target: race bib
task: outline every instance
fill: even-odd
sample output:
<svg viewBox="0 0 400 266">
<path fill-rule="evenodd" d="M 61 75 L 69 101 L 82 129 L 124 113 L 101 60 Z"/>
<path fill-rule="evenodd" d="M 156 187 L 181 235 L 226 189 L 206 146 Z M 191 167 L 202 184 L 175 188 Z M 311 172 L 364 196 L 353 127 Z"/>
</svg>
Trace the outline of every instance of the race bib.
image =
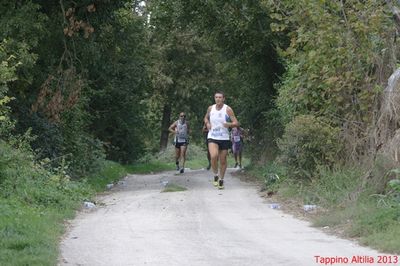
<svg viewBox="0 0 400 266">
<path fill-rule="evenodd" d="M 220 127 L 215 127 L 217 128 L 212 129 L 211 136 L 214 137 L 222 137 L 223 135 L 223 133 Z"/>
<path fill-rule="evenodd" d="M 240 136 L 234 136 L 233 138 L 234 142 L 240 142 L 241 140 Z"/>
</svg>

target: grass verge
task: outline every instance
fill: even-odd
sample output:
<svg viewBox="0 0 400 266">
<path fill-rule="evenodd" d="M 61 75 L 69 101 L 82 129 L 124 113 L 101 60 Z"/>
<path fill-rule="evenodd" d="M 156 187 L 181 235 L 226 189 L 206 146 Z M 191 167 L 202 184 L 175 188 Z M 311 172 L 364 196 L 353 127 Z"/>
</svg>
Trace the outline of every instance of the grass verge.
<svg viewBox="0 0 400 266">
<path fill-rule="evenodd" d="M 170 183 L 168 183 L 162 191 L 163 192 L 178 192 L 188 190 L 184 187 L 180 186 L 176 184 Z"/>
<path fill-rule="evenodd" d="M 130 165 L 126 165 L 125 168 L 128 173 L 137 174 L 145 174 L 159 172 L 169 170 L 174 170 L 175 168 L 173 164 L 171 163 L 162 162 L 156 161 L 150 161 L 148 162 Z"/>
<path fill-rule="evenodd" d="M 59 235 L 62 233 L 62 219 L 64 215 L 60 214 L 57 210 L 32 207 L 17 201 L 0 199 L 0 211 L 1 215 L 0 224 L 0 265 L 55 265 L 58 253 L 57 247 Z"/>
<path fill-rule="evenodd" d="M 289 212 L 300 218 L 310 220 L 314 226 L 327 228 L 332 233 L 347 238 L 356 239 L 360 244 L 372 247 L 382 252 L 400 254 L 400 240 L 398 236 L 400 231 L 400 202 L 389 195 L 376 194 L 374 187 L 363 182 L 364 170 L 356 168 L 339 168 L 331 170 L 320 167 L 318 179 L 311 181 L 287 179 L 286 168 L 273 163 L 267 165 L 248 168 L 247 173 L 264 182 L 265 197 L 269 197 L 274 202 L 279 202 L 284 210 Z M 301 208 L 306 204 L 318 205 L 317 212 L 306 212 Z M 278 180 L 270 177 L 275 175 L 279 176 Z"/>
<path fill-rule="evenodd" d="M 166 150 L 155 155 L 146 155 L 142 160 L 142 164 L 135 166 L 131 166 L 127 169 L 141 173 L 145 173 L 161 171 L 166 170 L 175 170 L 175 149 L 173 145 L 169 145 Z M 185 168 L 196 169 L 202 169 L 208 167 L 207 152 L 205 146 L 200 146 L 193 144 L 189 144 L 187 148 L 187 159 L 185 164 Z M 227 158 L 228 162 L 228 167 L 234 167 L 235 163 L 233 154 L 229 153 Z M 242 166 L 245 167 L 250 163 L 248 159 L 244 156 L 242 160 Z"/>
</svg>

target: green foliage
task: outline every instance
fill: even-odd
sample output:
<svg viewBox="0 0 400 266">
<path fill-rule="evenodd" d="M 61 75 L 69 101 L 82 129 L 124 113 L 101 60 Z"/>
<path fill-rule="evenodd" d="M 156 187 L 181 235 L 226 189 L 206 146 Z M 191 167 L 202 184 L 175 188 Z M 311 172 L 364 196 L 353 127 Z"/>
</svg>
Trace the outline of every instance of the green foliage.
<svg viewBox="0 0 400 266">
<path fill-rule="evenodd" d="M 388 202 L 393 201 L 396 203 L 391 203 L 395 205 L 400 205 L 400 169 L 398 168 L 394 168 L 387 172 L 384 179 L 386 187 L 384 193 L 385 191 L 385 195 L 382 195 L 381 198 L 385 198 Z"/>
<path fill-rule="evenodd" d="M 340 150 L 339 139 L 339 129 L 331 126 L 322 119 L 311 115 L 301 115 L 296 117 L 293 121 L 286 126 L 285 131 L 281 139 L 279 140 L 278 145 L 281 151 L 280 161 L 287 165 L 288 169 L 288 175 L 295 178 L 311 178 L 315 177 L 315 171 L 317 166 L 320 165 L 333 166 L 338 159 L 337 155 Z"/>
<path fill-rule="evenodd" d="M 90 42 L 82 42 L 80 54 L 84 61 L 90 85 L 88 104 L 92 120 L 90 124 L 93 135 L 105 143 L 107 158 L 118 161 L 127 162 L 132 162 L 140 156 L 144 149 L 143 138 L 148 135 L 145 129 L 147 125 L 144 118 L 145 110 L 142 102 L 145 97 L 144 93 L 148 82 L 148 78 L 146 57 L 148 52 L 144 20 L 133 13 L 128 6 L 114 9 L 114 3 L 109 6 L 110 10 L 101 10 L 99 15 L 92 20 L 93 25 L 96 29 Z"/>
<path fill-rule="evenodd" d="M 110 161 L 102 161 L 102 162 L 98 170 L 88 175 L 85 179 L 87 183 L 96 191 L 100 192 L 105 189 L 107 184 L 114 183 L 118 181 L 122 177 L 126 176 L 129 171 L 126 167 L 114 162 Z"/>
<path fill-rule="evenodd" d="M 15 100 L 10 103 L 13 118 L 17 121 L 13 135 L 22 135 L 31 127 L 33 134 L 39 136 L 31 143 L 40 158 L 50 158 L 54 166 L 63 158 L 69 166 L 68 172 L 75 177 L 83 175 L 94 169 L 106 151 L 108 158 L 120 161 L 134 161 L 143 149 L 142 139 L 145 132 L 141 129 L 144 125 L 142 101 L 147 82 L 146 57 L 149 51 L 146 47 L 148 41 L 143 18 L 132 12 L 131 3 L 126 0 L 108 2 L 72 1 L 67 0 L 59 2 L 47 2 L 33 3 L 27 0 L 20 3 L 3 3 L 0 8 L 1 20 L 4 26 L 0 33 L 1 41 L 0 58 L 2 63 L 0 68 L 1 86 L 0 100 L 4 97 L 3 88 L 10 87 L 10 94 Z M 1 106 L 0 117 L 5 112 Z M 4 131 L 10 131 L 10 125 Z M 5 128 L 5 122 L 0 126 Z"/>
<path fill-rule="evenodd" d="M 28 151 L 18 150 L 3 142 L 0 142 L 0 182 L 1 186 L 0 191 L 0 197 L 7 198 L 16 198 L 25 203 L 45 207 L 51 207 L 63 209 L 70 208 L 76 198 L 72 197 L 73 194 L 82 196 L 88 192 L 80 188 L 70 181 L 65 168 L 50 168 L 51 172 L 44 168 L 49 160 L 43 162 L 42 164 L 38 164 L 33 161 L 34 155 Z"/>
<path fill-rule="evenodd" d="M 145 102 L 150 111 L 146 118 L 152 126 L 150 128 L 154 133 L 147 136 L 145 140 L 158 148 L 159 140 L 148 137 L 159 136 L 162 132 L 161 141 L 162 150 L 167 146 L 167 129 L 178 113 L 183 111 L 187 113 L 192 129 L 193 140 L 200 138 L 203 118 L 208 106 L 212 103 L 212 91 L 216 84 L 216 65 L 218 54 L 218 48 L 210 41 L 209 37 L 201 33 L 201 29 L 192 21 L 185 21 L 187 13 L 183 12 L 185 1 L 152 1 L 150 6 L 151 14 L 150 27 L 152 55 L 151 59 L 151 90 Z"/>
<path fill-rule="evenodd" d="M 246 167 L 246 174 L 259 180 L 264 183 L 265 189 L 271 192 L 275 192 L 279 189 L 281 185 L 287 183 L 287 171 L 286 167 L 282 164 L 280 164 L 275 161 L 269 161 L 262 164 L 252 164 Z"/>
<path fill-rule="evenodd" d="M 262 163 L 274 160 L 278 154 L 277 141 L 283 135 L 284 126 L 281 113 L 278 109 L 274 108 L 259 114 L 257 120 L 257 124 L 251 125 L 254 127 L 251 132 L 251 135 L 244 139 L 249 145 L 248 146 L 251 152 L 251 157 L 254 162 L 260 161 Z"/>
<path fill-rule="evenodd" d="M 323 206 L 334 208 L 344 206 L 352 200 L 354 201 L 358 200 L 359 195 L 357 194 L 361 181 L 362 173 L 361 169 L 355 168 L 339 168 L 335 167 L 331 169 L 324 167 L 318 167 L 317 171 L 318 173 L 318 182 L 311 183 L 309 189 L 310 193 L 307 194 L 312 196 L 314 202 L 307 202 L 310 204 L 316 204 Z M 370 189 L 362 192 L 366 194 Z"/>
<path fill-rule="evenodd" d="M 28 84 L 32 82 L 34 77 L 34 73 L 33 68 L 38 57 L 32 50 L 35 47 L 39 44 L 41 37 L 45 32 L 46 15 L 40 12 L 40 5 L 29 1 L 25 1 L 22 3 L 10 2 L 3 2 L 0 7 L 0 22 L 3 26 L 0 32 L 0 39 L 9 59 L 10 63 L 16 67 L 18 81 L 13 85 L 13 89 L 18 90 L 16 93 L 22 92 Z"/>
<path fill-rule="evenodd" d="M 79 182 L 71 181 L 67 173 L 68 167 L 60 163 L 59 167 L 53 168 L 48 158 L 37 163 L 33 161 L 34 156 L 26 150 L 13 148 L 1 140 L 0 148 L 0 265 L 55 265 L 59 254 L 58 246 L 60 237 L 63 232 L 65 219 L 71 219 L 78 207 L 82 204 L 83 200 L 90 200 L 94 195 L 96 190 L 104 190 L 105 184 L 116 181 L 126 174 L 125 168 L 119 164 L 107 161 L 102 163 L 99 170 L 93 173 L 87 178 L 87 182 L 83 180 Z"/>
<path fill-rule="evenodd" d="M 317 205 L 323 208 L 329 209 L 333 211 L 340 210 L 346 206 L 351 207 L 358 202 L 369 196 L 372 191 L 371 187 L 365 188 L 360 192 L 360 185 L 363 172 L 361 168 L 353 167 L 339 167 L 335 166 L 331 168 L 324 166 L 318 166 L 314 173 L 314 175 L 318 177 L 313 180 L 309 180 L 286 178 L 285 177 L 291 177 L 289 170 L 285 168 L 287 175 L 280 174 L 281 179 L 279 183 L 275 186 L 284 197 L 293 198 L 297 199 L 305 204 L 310 204 Z M 337 221 L 330 218 L 326 218 L 335 224 L 344 221 Z M 326 226 L 322 221 L 319 225 Z M 278 164 L 281 169 L 283 166 Z"/>
<path fill-rule="evenodd" d="M 389 188 L 394 190 L 396 193 L 400 193 L 400 179 L 392 179 L 394 180 L 390 180 L 388 183 Z"/>
<path fill-rule="evenodd" d="M 392 57 L 387 54 L 395 51 L 390 50 L 392 39 L 395 29 L 394 24 L 388 15 L 385 4 L 375 1 L 361 1 L 357 0 L 345 1 L 308 1 L 304 0 L 295 2 L 290 0 L 280 1 L 263 1 L 272 11 L 273 22 L 270 27 L 275 33 L 283 35 L 290 39 L 290 43 L 286 42 L 277 43 L 279 53 L 286 65 L 286 71 L 278 88 L 279 94 L 277 101 L 278 106 L 282 113 L 284 122 L 288 123 L 299 114 L 311 114 L 325 117 L 328 122 L 342 127 L 344 132 L 342 140 L 348 148 L 348 156 L 354 156 L 364 154 L 367 147 L 363 141 L 353 141 L 366 138 L 369 128 L 373 122 L 374 105 L 382 83 L 392 71 Z"/>
<path fill-rule="evenodd" d="M 88 126 L 89 122 L 87 120 L 88 114 L 78 105 L 75 106 L 63 114 L 62 119 L 61 129 L 63 140 L 63 157 L 68 161 L 70 169 L 68 172 L 75 177 L 83 176 L 90 172 L 98 170 L 101 162 L 106 158 L 102 149 L 102 143 L 89 134 Z"/>
<path fill-rule="evenodd" d="M 9 56 L 5 46 L 5 41 L 0 42 L 0 139 L 10 135 L 9 134 L 14 125 L 14 123 L 10 120 L 9 113 L 9 107 L 6 105 L 13 99 L 9 97 L 7 95 L 8 90 L 7 83 L 16 79 L 15 70 L 16 72 L 16 66 L 13 62 L 14 60 L 14 56 Z"/>
<path fill-rule="evenodd" d="M 197 21 L 198 25 L 210 35 L 213 42 L 219 49 L 218 63 L 216 66 L 218 82 L 214 88 L 227 92 L 227 104 L 231 105 L 243 127 L 250 130 L 253 140 L 248 143 L 254 155 L 251 159 L 263 160 L 270 159 L 274 155 L 276 148 L 274 140 L 283 129 L 278 125 L 276 118 L 271 119 L 275 103 L 276 90 L 273 85 L 283 70 L 273 43 L 277 36 L 273 35 L 269 25 L 271 21 L 269 8 L 259 1 L 185 1 L 183 5 L 186 14 L 191 14 L 191 18 Z"/>
<path fill-rule="evenodd" d="M 9 114 L 9 108 L 6 104 L 12 99 L 7 96 L 2 97 L 4 98 L 0 98 L 0 139 L 9 137 L 12 129 L 14 128 L 14 122 L 10 119 Z"/>
<path fill-rule="evenodd" d="M 362 212 L 358 211 L 353 214 L 356 222 L 352 228 L 347 232 L 353 237 L 362 237 L 362 241 L 366 244 L 374 246 L 385 246 L 385 249 L 391 252 L 397 252 L 400 244 L 398 240 L 393 234 L 399 231 L 400 211 L 400 206 L 390 207 L 379 207 L 372 202 L 368 201 L 359 206 Z M 385 244 L 381 242 L 387 242 Z"/>
</svg>

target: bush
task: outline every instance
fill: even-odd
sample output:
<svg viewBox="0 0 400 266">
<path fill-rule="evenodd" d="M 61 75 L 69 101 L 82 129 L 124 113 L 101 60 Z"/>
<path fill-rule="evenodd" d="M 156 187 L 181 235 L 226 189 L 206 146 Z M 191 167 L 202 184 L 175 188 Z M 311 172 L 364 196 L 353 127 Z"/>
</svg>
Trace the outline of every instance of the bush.
<svg viewBox="0 0 400 266">
<path fill-rule="evenodd" d="M 70 181 L 68 176 L 63 169 L 52 169 L 52 171 L 47 170 L 40 164 L 33 161 L 34 156 L 28 152 L 15 149 L 0 140 L 0 198 L 14 198 L 28 204 L 45 207 L 49 206 L 62 209 L 70 208 L 76 204 L 80 200 L 88 196 L 90 192 L 87 186 L 77 186 L 75 182 Z"/>
<path fill-rule="evenodd" d="M 311 179 L 314 176 L 317 165 L 322 165 L 332 167 L 337 159 L 337 155 L 340 150 L 339 137 L 339 129 L 331 126 L 323 121 L 322 119 L 311 115 L 299 115 L 285 127 L 285 131 L 282 137 L 278 142 L 278 146 L 281 152 L 279 159 L 282 162 L 288 167 L 288 176 L 295 178 L 302 178 L 306 177 Z"/>
</svg>

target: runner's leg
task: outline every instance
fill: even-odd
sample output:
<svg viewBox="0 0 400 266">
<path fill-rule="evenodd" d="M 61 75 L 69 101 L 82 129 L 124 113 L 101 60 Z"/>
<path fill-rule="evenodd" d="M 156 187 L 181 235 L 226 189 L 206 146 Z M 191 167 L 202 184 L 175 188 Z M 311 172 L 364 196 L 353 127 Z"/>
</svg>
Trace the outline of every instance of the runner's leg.
<svg viewBox="0 0 400 266">
<path fill-rule="evenodd" d="M 180 152 L 180 148 L 175 147 L 175 159 L 177 170 L 179 170 L 179 166 Z"/>
<path fill-rule="evenodd" d="M 210 142 L 208 144 L 208 149 L 210 154 L 211 162 L 211 167 L 214 174 L 214 175 L 218 175 L 218 164 L 219 148 L 218 144 Z"/>
<path fill-rule="evenodd" d="M 223 179 L 226 171 L 227 165 L 227 158 L 228 150 L 220 150 L 219 153 L 220 171 L 220 176 L 219 174 L 220 179 Z"/>
<path fill-rule="evenodd" d="M 239 167 L 242 168 L 242 146 L 239 151 L 239 155 L 238 153 L 239 157 Z"/>
<path fill-rule="evenodd" d="M 183 170 L 185 168 L 186 156 L 187 147 L 186 145 L 182 145 L 180 148 L 181 155 L 182 161 L 182 166 Z"/>
</svg>

